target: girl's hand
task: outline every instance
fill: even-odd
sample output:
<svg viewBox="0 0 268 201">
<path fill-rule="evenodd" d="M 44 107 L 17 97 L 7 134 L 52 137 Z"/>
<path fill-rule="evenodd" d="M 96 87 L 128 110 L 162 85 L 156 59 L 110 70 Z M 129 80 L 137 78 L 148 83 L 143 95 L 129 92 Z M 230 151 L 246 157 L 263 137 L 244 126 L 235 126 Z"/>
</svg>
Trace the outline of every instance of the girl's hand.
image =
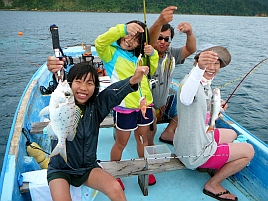
<svg viewBox="0 0 268 201">
<path fill-rule="evenodd" d="M 144 30 L 139 24 L 135 23 L 129 23 L 131 24 L 127 24 L 126 27 L 128 34 L 128 35 L 133 36 L 135 36 L 138 32 L 142 33 L 140 32 L 144 32 Z"/>
<path fill-rule="evenodd" d="M 48 70 L 52 72 L 52 73 L 56 73 L 62 69 L 65 61 L 65 57 L 64 59 L 63 57 L 61 61 L 60 59 L 55 57 L 56 56 L 48 56 L 47 60 L 47 64 Z"/>
<path fill-rule="evenodd" d="M 198 64 L 199 68 L 204 70 L 209 65 L 207 64 L 214 63 L 218 60 L 218 58 L 217 53 L 216 53 L 212 51 L 203 51 L 205 52 L 201 52 L 198 59 Z"/>
<path fill-rule="evenodd" d="M 147 66 L 138 66 L 136 69 L 135 73 L 134 74 L 130 79 L 130 85 L 133 85 L 138 83 L 141 82 L 141 81 L 143 77 L 143 75 L 147 75 L 149 71 L 149 67 Z"/>
<path fill-rule="evenodd" d="M 225 102 L 222 98 L 221 101 L 221 106 L 224 111 L 226 111 L 227 107 L 228 109 L 228 104 L 226 102 L 226 100 Z M 224 106 L 224 107 L 223 108 L 223 106 Z"/>
<path fill-rule="evenodd" d="M 144 44 L 145 46 L 144 47 L 144 51 L 145 55 L 150 56 L 153 54 L 154 50 L 154 48 L 150 45 L 146 45 L 146 43 Z"/>
</svg>

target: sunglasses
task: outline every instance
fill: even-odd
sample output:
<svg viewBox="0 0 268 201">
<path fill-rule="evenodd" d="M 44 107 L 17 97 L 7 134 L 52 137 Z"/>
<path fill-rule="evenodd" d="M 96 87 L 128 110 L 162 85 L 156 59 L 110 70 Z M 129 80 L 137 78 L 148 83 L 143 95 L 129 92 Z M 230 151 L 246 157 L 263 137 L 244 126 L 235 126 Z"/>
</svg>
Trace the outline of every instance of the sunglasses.
<svg viewBox="0 0 268 201">
<path fill-rule="evenodd" d="M 171 42 L 171 38 L 169 37 L 164 38 L 163 36 L 159 36 L 158 40 L 160 40 L 160 41 L 164 39 L 165 42 Z"/>
</svg>

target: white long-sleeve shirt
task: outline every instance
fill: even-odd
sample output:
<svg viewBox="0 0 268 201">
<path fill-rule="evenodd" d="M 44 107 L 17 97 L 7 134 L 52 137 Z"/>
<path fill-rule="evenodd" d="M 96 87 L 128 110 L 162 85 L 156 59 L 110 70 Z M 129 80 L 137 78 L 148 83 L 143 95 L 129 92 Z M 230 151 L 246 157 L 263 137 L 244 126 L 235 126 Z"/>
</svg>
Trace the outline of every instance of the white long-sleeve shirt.
<svg viewBox="0 0 268 201">
<path fill-rule="evenodd" d="M 188 106 L 189 105 L 193 102 L 194 98 L 195 94 L 196 95 L 198 88 L 199 85 L 203 77 L 205 70 L 200 69 L 197 63 L 196 67 L 193 68 L 189 75 L 190 75 L 188 79 L 186 81 L 182 87 L 180 95 L 180 99 L 183 104 Z"/>
</svg>

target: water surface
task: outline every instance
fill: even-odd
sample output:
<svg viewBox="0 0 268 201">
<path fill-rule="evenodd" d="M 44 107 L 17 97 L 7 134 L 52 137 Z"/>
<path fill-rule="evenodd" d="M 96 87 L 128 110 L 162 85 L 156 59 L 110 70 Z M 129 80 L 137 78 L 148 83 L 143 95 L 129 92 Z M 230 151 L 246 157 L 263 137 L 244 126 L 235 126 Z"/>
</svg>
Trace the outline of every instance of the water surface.
<svg viewBox="0 0 268 201">
<path fill-rule="evenodd" d="M 37 12 L 15 11 L 0 11 L 1 20 L 0 23 L 0 73 L 1 77 L 0 82 L 0 129 L 0 169 L 1 167 L 6 145 L 16 108 L 24 89 L 31 77 L 41 64 L 46 61 L 47 56 L 53 55 L 52 44 L 49 29 L 49 25 L 56 24 L 59 28 L 60 42 L 62 47 L 82 43 L 89 44 L 93 44 L 95 38 L 113 26 L 118 23 L 124 23 L 135 19 L 143 21 L 143 14 L 109 13 L 69 12 Z M 221 70 L 220 74 L 215 79 L 214 86 L 221 86 L 243 76 L 260 61 L 268 57 L 268 31 L 267 18 L 253 17 L 211 16 L 183 15 L 175 15 L 171 24 L 175 27 L 182 21 L 187 21 L 191 23 L 199 46 L 205 43 L 211 43 L 226 46 L 230 51 L 232 55 L 232 61 L 229 66 Z M 268 73 L 268 62 L 264 62 L 258 70 L 250 74 L 241 85 L 229 102 L 229 106 L 227 113 L 234 119 L 258 137 L 267 143 L 268 141 L 268 121 L 267 83 Z M 175 78 L 180 80 L 191 69 L 193 61 L 193 56 L 190 56 L 184 64 L 175 69 Z M 185 44 L 185 35 L 175 31 L 175 36 L 172 42 L 172 46 L 177 47 L 181 46 Z M 226 99 L 239 82 L 235 82 L 223 88 L 222 89 L 222 97 Z M 158 16 L 158 14 L 147 14 L 147 23 L 149 27 Z M 19 31 L 23 32 L 24 36 L 18 36 Z"/>
</svg>

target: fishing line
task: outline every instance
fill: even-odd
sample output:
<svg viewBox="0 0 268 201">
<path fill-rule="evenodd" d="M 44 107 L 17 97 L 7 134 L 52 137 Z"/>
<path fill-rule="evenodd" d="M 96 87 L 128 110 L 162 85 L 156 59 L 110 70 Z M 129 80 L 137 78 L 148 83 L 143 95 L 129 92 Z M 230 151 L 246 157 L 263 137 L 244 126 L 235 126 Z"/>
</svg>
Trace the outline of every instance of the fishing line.
<svg viewBox="0 0 268 201">
<path fill-rule="evenodd" d="M 21 58 L 19 59 L 22 59 L 24 62 L 37 67 L 41 66 L 43 64 L 38 64 L 30 61 L 28 60 L 24 57 L 22 55 L 19 50 L 18 45 L 18 40 L 20 39 L 17 39 L 16 48 L 17 55 Z M 53 48 L 45 44 L 38 42 L 34 42 L 40 44 L 41 44 L 41 45 L 49 47 L 51 49 Z M 23 36 L 17 36 L 20 37 L 25 37 Z"/>
<path fill-rule="evenodd" d="M 220 89 L 225 87 L 229 85 L 242 79 L 246 76 L 247 76 L 248 73 L 232 81 L 218 87 L 216 87 Z M 268 58 L 265 59 L 261 61 L 261 62 L 257 64 L 257 65 L 255 69 L 252 69 L 250 73 L 249 71 L 249 74 L 253 72 L 262 66 L 260 65 L 258 65 L 259 64 L 265 63 L 263 62 L 268 59 Z"/>
<path fill-rule="evenodd" d="M 242 79 L 238 84 L 233 91 L 229 96 L 225 102 L 222 106 L 223 109 L 225 106 L 233 95 L 237 89 L 249 74 L 253 72 L 259 65 L 263 63 L 267 60 L 268 60 L 268 58 L 266 58 L 262 60 L 258 63 L 246 74 L 242 77 Z"/>
<path fill-rule="evenodd" d="M 162 157 L 154 157 L 140 158 L 136 158 L 121 160 L 119 161 L 142 161 L 153 160 L 168 159 L 172 159 L 189 158 L 206 157 L 211 157 L 213 156 L 220 157 L 224 156 L 225 157 L 230 155 L 226 154 L 213 154 L 211 155 L 203 155 L 189 156 L 191 155 L 187 156 L 178 156 Z M 114 162 L 116 161 L 106 160 L 98 160 L 96 161 L 100 163 L 103 162 Z"/>
</svg>

